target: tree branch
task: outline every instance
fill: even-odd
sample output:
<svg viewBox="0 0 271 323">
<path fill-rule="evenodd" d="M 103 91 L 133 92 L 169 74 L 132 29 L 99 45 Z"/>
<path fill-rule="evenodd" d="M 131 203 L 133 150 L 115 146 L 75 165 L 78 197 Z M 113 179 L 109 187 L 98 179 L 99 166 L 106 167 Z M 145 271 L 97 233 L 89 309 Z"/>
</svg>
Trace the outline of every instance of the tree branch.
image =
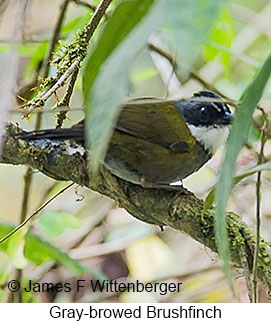
<svg viewBox="0 0 271 323">
<path fill-rule="evenodd" d="M 81 146 L 72 141 L 54 141 L 46 139 L 33 141 L 17 140 L 15 134 L 22 130 L 10 123 L 7 128 L 3 150 L 3 156 L 1 162 L 14 165 L 27 164 L 39 170 L 48 176 L 57 180 L 72 181 L 114 199 L 119 206 L 124 208 L 135 217 L 144 222 L 155 225 L 168 226 L 189 236 L 217 253 L 214 232 L 214 210 L 210 209 L 204 213 L 203 202 L 192 193 L 182 194 L 174 190 L 154 189 L 146 189 L 122 180 L 112 175 L 105 167 L 101 167 L 95 181 L 91 181 L 89 176 L 86 158 Z M 235 267 L 242 268 L 245 256 L 250 275 L 252 271 L 256 236 L 249 227 L 234 213 L 228 211 L 228 232 L 232 262 Z M 261 238 L 259 248 L 257 277 L 269 291 L 271 287 L 271 259 L 268 253 L 268 244 Z"/>
</svg>

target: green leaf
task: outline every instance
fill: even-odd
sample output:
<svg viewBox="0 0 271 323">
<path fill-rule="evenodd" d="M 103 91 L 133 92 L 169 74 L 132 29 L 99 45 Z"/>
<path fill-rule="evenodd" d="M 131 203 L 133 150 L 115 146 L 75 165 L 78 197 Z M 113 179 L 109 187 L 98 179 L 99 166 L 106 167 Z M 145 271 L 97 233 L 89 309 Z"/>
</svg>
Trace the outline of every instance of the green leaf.
<svg viewBox="0 0 271 323">
<path fill-rule="evenodd" d="M 252 175 L 258 172 L 263 171 L 271 170 L 271 162 L 266 162 L 268 163 L 261 164 L 251 168 L 245 171 L 241 174 L 233 178 L 233 186 L 237 185 L 240 181 L 247 177 Z M 212 206 L 214 202 L 216 185 L 214 185 L 211 189 L 209 193 L 205 199 L 204 204 L 204 212 L 205 212 Z"/>
<path fill-rule="evenodd" d="M 226 208 L 233 181 L 233 176 L 235 169 L 235 163 L 238 155 L 248 135 L 251 123 L 252 115 L 256 105 L 261 98 L 266 84 L 270 76 L 271 70 L 271 55 L 269 55 L 262 67 L 259 71 L 254 80 L 248 87 L 244 93 L 240 104 L 235 115 L 235 119 L 232 126 L 231 132 L 226 144 L 226 152 L 224 161 L 221 169 L 221 173 L 216 192 L 216 198 L 217 206 L 216 210 L 215 233 L 218 250 L 224 264 L 224 270 L 232 288 L 233 288 L 232 276 L 230 263 L 229 250 L 229 245 L 227 233 L 226 216 Z"/>
<path fill-rule="evenodd" d="M 248 136 L 248 143 L 259 142 L 261 137 L 261 133 L 259 129 L 252 125 L 250 128 Z"/>
<path fill-rule="evenodd" d="M 191 57 L 195 57 L 196 49 L 205 39 L 209 29 L 221 5 L 224 0 L 193 0 L 189 1 L 183 0 L 173 0 L 169 2 L 165 0 L 150 1 L 131 0 L 122 2 L 117 6 L 102 32 L 96 47 L 88 57 L 84 74 L 84 89 L 87 135 L 87 144 L 91 151 L 91 161 L 92 171 L 96 171 L 100 163 L 103 159 L 112 134 L 115 122 L 121 108 L 121 102 L 129 90 L 128 73 L 132 61 L 147 42 L 150 36 L 160 28 L 165 25 L 164 31 L 169 35 L 174 36 L 177 46 L 183 54 L 182 60 L 191 63 Z"/>
<path fill-rule="evenodd" d="M 84 90 L 86 109 L 86 123 L 89 141 L 87 140 L 89 146 L 91 150 L 91 162 L 92 170 L 96 171 L 100 162 L 103 158 L 113 130 L 113 126 L 120 109 L 119 104 L 128 91 L 128 69 L 131 61 L 140 46 L 146 42 L 149 36 L 159 23 L 148 24 L 149 20 L 143 24 L 125 40 L 125 38 L 133 29 L 137 24 L 147 13 L 153 4 L 154 0 L 147 0 L 143 2 L 139 0 L 133 0 L 131 1 L 123 1 L 118 5 L 109 19 L 100 38 L 96 48 L 88 59 L 84 74 Z M 103 71 L 100 72 L 102 66 Z"/>
<path fill-rule="evenodd" d="M 81 29 L 84 25 L 90 18 L 90 14 L 89 12 L 85 15 L 77 17 L 74 19 L 65 24 L 62 28 L 61 32 L 64 33 L 69 33 L 73 31 Z"/>
<path fill-rule="evenodd" d="M 177 55 L 177 61 L 180 62 L 179 66 L 185 66 L 189 69 L 191 64 L 197 56 L 201 47 L 206 41 L 212 27 L 217 19 L 221 8 L 225 2 L 224 0 L 194 0 L 186 1 L 175 0 L 168 2 L 166 2 L 165 15 L 167 15 L 167 31 L 172 37 L 172 43 L 175 50 L 174 55 Z"/>
<path fill-rule="evenodd" d="M 30 59 L 25 69 L 24 76 L 28 77 L 32 76 L 33 70 L 36 70 L 38 66 L 43 60 L 46 54 L 48 46 L 48 41 L 42 41 L 42 42 L 37 45 L 38 44 L 24 44 L 19 47 L 19 51 L 20 55 L 28 57 L 30 57 Z"/>
<path fill-rule="evenodd" d="M 12 46 L 9 44 L 7 44 L 3 43 L 3 45 L 0 41 L 0 54 L 4 53 L 11 50 Z"/>
<path fill-rule="evenodd" d="M 140 82 L 148 80 L 153 78 L 159 75 L 157 70 L 154 66 L 150 66 L 150 67 L 145 68 L 135 72 L 132 77 L 132 81 L 135 82 Z"/>
<path fill-rule="evenodd" d="M 14 233 L 10 238 L 8 243 L 7 252 L 10 261 L 15 268 L 19 269 L 23 269 L 27 264 L 27 260 L 24 255 L 25 240 L 25 236 L 27 231 L 26 228 L 22 228 L 22 229 Z"/>
<path fill-rule="evenodd" d="M 213 27 L 210 34 L 209 43 L 205 46 L 204 51 L 204 55 L 207 60 L 213 60 L 218 54 L 227 72 L 229 71 L 230 62 L 231 56 L 231 51 L 221 51 L 221 46 L 230 49 L 235 35 L 233 21 L 232 21 L 230 12 L 227 7 L 223 7 L 218 17 L 216 22 Z"/>
<path fill-rule="evenodd" d="M 24 256 L 29 260 L 37 265 L 39 265 L 48 260 L 52 260 L 57 263 L 61 264 L 68 269 L 72 271 L 77 275 L 82 275 L 83 273 L 87 273 L 100 280 L 107 279 L 107 277 L 100 271 L 94 268 L 89 268 L 83 265 L 78 261 L 72 258 L 65 252 L 64 252 L 46 240 L 29 231 L 26 235 L 25 240 Z M 2 238 L 12 231 L 16 227 L 13 225 L 7 224 L 3 222 L 0 222 L 0 238 Z M 6 252 L 8 248 L 9 243 L 9 239 L 4 242 L 0 244 L 0 249 Z"/>
<path fill-rule="evenodd" d="M 205 212 L 209 209 L 210 209 L 214 202 L 215 197 L 215 193 L 216 187 L 215 185 L 214 188 L 213 186 L 205 199 L 204 204 L 204 208 L 203 212 Z"/>
<path fill-rule="evenodd" d="M 69 228 L 76 229 L 81 227 L 81 222 L 74 215 L 63 212 L 43 212 L 39 217 L 38 221 L 41 231 L 48 237 L 55 237 L 59 236 L 63 233 L 66 228 Z"/>
<path fill-rule="evenodd" d="M 109 18 L 105 27 L 94 50 L 92 51 L 87 59 L 83 77 L 84 83 L 84 93 L 86 102 L 88 102 L 90 90 L 96 78 L 103 63 L 120 43 L 122 42 L 127 35 L 140 20 L 146 14 L 153 2 L 153 0 L 146 0 L 143 5 L 141 0 L 128 0 L 120 3 Z"/>
</svg>

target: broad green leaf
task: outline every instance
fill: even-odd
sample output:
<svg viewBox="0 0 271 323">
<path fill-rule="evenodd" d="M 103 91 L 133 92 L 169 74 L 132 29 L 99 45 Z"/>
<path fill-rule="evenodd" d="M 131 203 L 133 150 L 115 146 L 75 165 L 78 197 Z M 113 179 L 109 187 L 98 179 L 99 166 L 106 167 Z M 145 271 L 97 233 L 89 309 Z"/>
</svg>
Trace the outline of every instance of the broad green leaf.
<svg viewBox="0 0 271 323">
<path fill-rule="evenodd" d="M 90 19 L 90 14 L 88 11 L 87 15 L 79 16 L 65 24 L 62 28 L 61 32 L 64 33 L 69 33 L 73 31 L 77 30 L 83 27 L 86 22 Z"/>
<path fill-rule="evenodd" d="M 24 256 L 29 260 L 37 265 L 39 265 L 48 260 L 52 260 L 57 263 L 61 264 L 68 269 L 72 271 L 77 275 L 82 275 L 83 273 L 87 273 L 100 280 L 107 279 L 107 277 L 100 271 L 94 268 L 89 268 L 83 265 L 78 261 L 72 258 L 65 252 L 64 252 L 46 240 L 29 231 L 26 235 L 25 240 Z M 2 238 L 12 231 L 16 227 L 13 225 L 7 224 L 3 222 L 0 222 L 0 238 Z M 9 244 L 9 239 L 4 242 L 0 244 L 0 249 L 6 252 Z"/>
<path fill-rule="evenodd" d="M 26 228 L 22 228 L 22 229 L 16 232 L 10 237 L 7 249 L 7 253 L 10 260 L 10 261 L 15 268 L 19 269 L 23 269 L 27 264 L 27 260 L 24 255 L 25 240 L 25 236 L 27 231 Z"/>
<path fill-rule="evenodd" d="M 147 12 L 153 3 L 153 0 L 147 0 L 143 5 L 141 0 L 133 0 L 129 1 L 124 1 L 120 3 L 114 11 L 104 28 L 95 49 L 92 51 L 87 59 L 83 77 L 84 83 L 84 96 L 87 103 L 90 95 L 89 93 L 94 81 L 98 74 L 102 64 L 109 56 L 113 51 L 123 40 L 126 36 Z M 140 8 L 141 4 L 143 8 Z"/>
<path fill-rule="evenodd" d="M 159 75 L 157 70 L 154 66 L 150 66 L 150 67 L 145 68 L 137 71 L 133 74 L 132 79 L 133 82 L 140 82 L 148 80 L 153 78 Z"/>
<path fill-rule="evenodd" d="M 183 0 L 173 0 L 169 2 L 165 0 L 149 1 L 130 0 L 121 2 L 116 8 L 105 26 L 95 49 L 89 55 L 84 73 L 84 90 L 87 132 L 87 142 L 91 152 L 91 165 L 93 171 L 97 170 L 99 163 L 103 160 L 113 129 L 116 119 L 121 108 L 120 104 L 129 91 L 128 73 L 131 63 L 138 53 L 147 43 L 150 36 L 164 26 L 163 31 L 167 33 L 168 37 L 174 36 L 177 46 L 183 54 L 182 59 L 191 62 L 191 57 L 195 57 L 196 49 L 204 41 L 220 7 L 224 0 L 210 0 L 206 1 L 200 0 L 187 1 Z"/>
<path fill-rule="evenodd" d="M 74 215 L 63 212 L 44 212 L 39 216 L 38 220 L 39 226 L 42 232 L 48 237 L 55 237 L 59 236 L 63 233 L 66 228 L 69 228 L 76 229 L 81 227 L 81 222 Z"/>
<path fill-rule="evenodd" d="M 33 72 L 33 70 L 36 70 L 38 66 L 44 58 L 46 54 L 48 46 L 48 41 L 44 41 L 39 44 L 25 44 L 20 46 L 19 51 L 20 55 L 30 57 L 30 59 L 25 69 L 24 76 L 28 77 L 32 76 Z"/>
<path fill-rule="evenodd" d="M 269 55 L 253 81 L 248 87 L 242 96 L 241 101 L 242 101 L 237 110 L 230 134 L 226 144 L 226 152 L 223 164 L 221 169 L 221 173 L 216 192 L 216 203 L 217 205 L 216 210 L 215 233 L 218 250 L 224 264 L 224 271 L 233 289 L 231 268 L 230 264 L 229 249 L 226 220 L 226 209 L 228 200 L 232 186 L 236 160 L 249 132 L 253 112 L 257 103 L 258 103 L 262 96 L 266 84 L 270 76 L 271 70 L 271 55 Z"/>
<path fill-rule="evenodd" d="M 81 20 L 81 17 L 76 17 L 76 18 L 70 21 L 63 26 L 61 31 L 63 32 L 61 33 L 67 33 L 73 31 L 75 28 L 78 29 L 78 27 L 81 28 L 78 26 Z"/>
<path fill-rule="evenodd" d="M 158 24 L 154 22 L 154 26 L 146 24 L 139 25 L 140 29 L 133 33 L 126 40 L 125 38 L 133 29 L 137 24 L 147 13 L 153 4 L 154 0 L 147 0 L 143 2 L 139 0 L 122 1 L 119 5 L 118 5 L 109 19 L 104 29 L 96 48 L 88 59 L 84 75 L 84 91 L 86 107 L 86 118 L 88 137 L 88 144 L 91 150 L 91 165 L 93 170 L 96 171 L 100 162 L 103 158 L 112 133 L 114 123 L 119 111 L 119 104 L 128 91 L 128 76 L 127 72 L 131 61 L 138 49 L 146 42 L 148 37 Z M 111 58 L 108 60 L 109 54 Z M 100 72 L 101 66 L 103 70 Z"/>
<path fill-rule="evenodd" d="M 177 55 L 177 61 L 180 62 L 180 67 L 185 65 L 188 69 L 193 61 L 197 56 L 201 47 L 206 41 L 211 29 L 216 21 L 222 6 L 225 4 L 225 0 L 194 0 L 186 1 L 174 0 L 166 3 L 166 8 L 164 8 L 167 21 L 166 28 L 167 33 L 172 36 L 171 43 L 174 44 L 173 49 L 176 51 L 172 53 Z"/>
<path fill-rule="evenodd" d="M 223 7 L 211 31 L 208 44 L 204 47 L 204 55 L 207 60 L 213 60 L 218 54 L 226 70 L 229 71 L 230 62 L 231 54 L 230 50 L 228 51 L 221 51 L 221 49 L 216 47 L 216 45 L 221 45 L 226 48 L 230 49 L 234 38 L 234 27 L 230 12 L 227 7 Z"/>
<path fill-rule="evenodd" d="M 263 171 L 271 170 L 271 162 L 266 162 L 268 163 L 261 164 L 251 168 L 245 171 L 241 174 L 233 178 L 233 186 L 237 184 L 242 180 L 247 177 L 252 175 L 258 172 Z M 204 212 L 206 212 L 213 204 L 215 196 L 215 193 L 216 185 L 212 187 L 206 198 L 204 202 Z"/>
</svg>

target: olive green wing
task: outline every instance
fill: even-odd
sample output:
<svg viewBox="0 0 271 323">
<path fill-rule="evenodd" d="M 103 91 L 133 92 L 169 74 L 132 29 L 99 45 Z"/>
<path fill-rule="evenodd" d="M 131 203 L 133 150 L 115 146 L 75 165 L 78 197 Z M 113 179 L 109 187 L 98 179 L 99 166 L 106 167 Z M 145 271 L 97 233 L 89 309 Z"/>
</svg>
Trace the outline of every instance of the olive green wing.
<svg viewBox="0 0 271 323">
<path fill-rule="evenodd" d="M 188 128 L 185 121 L 179 112 L 175 104 L 175 101 L 170 101 L 154 99 L 145 99 L 141 100 L 137 99 L 129 102 L 124 106 L 116 125 L 115 129 L 128 135 L 142 139 L 146 141 L 154 143 L 170 149 L 177 152 L 186 152 L 190 151 L 190 147 L 196 143 Z"/>
</svg>

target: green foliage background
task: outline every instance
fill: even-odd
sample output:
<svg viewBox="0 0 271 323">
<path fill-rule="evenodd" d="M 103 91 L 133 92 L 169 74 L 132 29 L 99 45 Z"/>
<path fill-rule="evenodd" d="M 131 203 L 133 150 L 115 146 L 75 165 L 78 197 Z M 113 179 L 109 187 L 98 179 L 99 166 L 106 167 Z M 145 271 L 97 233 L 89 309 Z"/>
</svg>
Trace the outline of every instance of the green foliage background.
<svg viewBox="0 0 271 323">
<path fill-rule="evenodd" d="M 237 100 L 243 95 L 270 53 L 271 47 L 268 21 L 270 14 L 267 0 L 236 0 L 226 1 L 208 0 L 178 1 L 152 0 L 145 1 L 114 1 L 108 14 L 92 40 L 87 58 L 79 75 L 65 127 L 70 126 L 83 118 L 83 107 L 87 118 L 89 144 L 93 152 L 94 170 L 104 155 L 120 103 L 125 97 L 151 96 L 177 98 L 191 96 L 193 92 L 207 87 L 200 80 L 214 87 L 230 98 Z M 108 301 L 131 302 L 135 301 L 204 302 L 231 302 L 233 297 L 218 258 L 190 239 L 168 229 L 161 233 L 158 229 L 136 221 L 123 210 L 117 209 L 111 200 L 81 188 L 69 191 L 52 203 L 34 223 L 30 231 L 23 231 L 0 246 L 0 284 L 2 301 L 6 296 L 6 283 L 18 269 L 23 269 L 23 278 L 44 282 L 52 280 L 72 282 L 80 277 L 138 279 L 144 281 L 180 281 L 184 283 L 181 293 L 165 297 L 155 294 L 143 294 L 124 293 L 117 295 L 98 295 L 87 291 L 82 295 L 71 293 L 23 295 L 25 301 Z M 260 133 L 256 126 L 249 127 L 252 113 L 256 124 L 263 125 L 264 121 L 260 111 L 254 111 L 255 102 L 260 101 L 270 119 L 271 94 L 270 82 L 265 86 L 270 73 L 270 65 L 267 60 L 264 71 L 264 75 L 252 90 L 253 97 L 247 97 L 240 123 L 236 125 L 237 138 L 247 126 L 248 133 L 243 132 L 245 144 L 237 158 L 236 173 L 244 174 L 231 193 L 228 204 L 225 198 L 221 214 L 227 209 L 235 211 L 252 227 L 255 223 L 255 171 L 246 171 L 257 164 L 260 141 Z M 21 58 L 20 88 L 32 81 L 48 49 L 53 20 L 57 15 L 58 8 L 56 2 L 36 0 L 32 4 L 25 41 L 17 47 Z M 0 218 L 0 231 L 2 237 L 17 223 L 21 206 L 24 166 L 16 167 L 0 165 Z M 220 150 L 208 164 L 197 173 L 184 180 L 184 185 L 204 200 L 218 179 L 220 166 L 223 159 L 223 150 Z M 261 219 L 263 223 L 262 235 L 270 242 L 270 183 L 271 179 L 270 164 L 271 146 L 268 138 L 265 147 L 265 165 L 259 169 L 263 171 Z M 89 19 L 92 13 L 88 8 L 71 3 L 62 30 L 62 42 L 69 43 Z M 29 214 L 45 200 L 66 184 L 54 182 L 40 174 L 35 174 L 31 192 Z M 148 49 L 148 41 L 167 51 L 174 59 L 178 67 L 175 72 L 166 59 Z M 242 301 L 248 301 L 244 278 L 240 278 L 234 283 Z M 19 122 L 24 129 L 33 129 L 34 116 L 29 124 L 21 120 L 19 114 L 11 113 L 9 120 Z M 11 49 L 2 30 L 0 34 L 0 57 Z M 44 113 L 42 128 L 52 127 L 55 121 L 52 113 Z M 219 222 L 221 245 L 227 240 L 223 233 L 223 216 Z M 56 103 L 54 98 L 47 103 L 49 108 Z M 267 301 L 263 290 L 260 301 Z M 59 43 L 58 50 L 63 49 L 63 43 Z M 4 16 L 2 23 L 5 29 L 6 20 Z M 231 180 L 227 185 L 230 192 Z M 224 255 L 227 264 L 227 251 Z M 234 167 L 235 160 L 231 159 Z"/>
</svg>

